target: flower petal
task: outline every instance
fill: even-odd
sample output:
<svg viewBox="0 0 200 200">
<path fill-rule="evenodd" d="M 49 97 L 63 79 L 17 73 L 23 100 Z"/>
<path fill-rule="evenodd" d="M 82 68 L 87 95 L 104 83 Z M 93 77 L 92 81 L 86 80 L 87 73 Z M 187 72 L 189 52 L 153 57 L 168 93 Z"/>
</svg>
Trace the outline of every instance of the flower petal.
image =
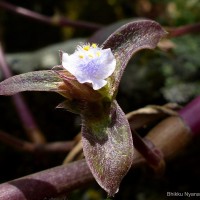
<svg viewBox="0 0 200 200">
<path fill-rule="evenodd" d="M 66 54 L 68 53 L 63 53 L 62 60 L 62 66 L 67 70 L 73 75 L 75 76 L 80 83 L 84 83 L 86 82 L 91 83 L 94 90 L 97 90 L 101 88 L 107 84 L 107 80 L 103 80 L 107 78 L 114 72 L 116 65 L 116 60 L 110 48 L 106 49 L 102 49 L 97 46 L 93 45 L 91 47 L 88 43 L 87 45 L 79 46 L 78 45 L 77 50 L 71 55 Z"/>
<path fill-rule="evenodd" d="M 107 78 L 114 72 L 116 65 L 116 60 L 112 52 L 111 51 L 110 47 L 109 49 L 107 49 L 103 50 L 103 51 L 102 55 L 103 54 L 100 60 L 101 66 L 101 71 L 99 71 L 99 74 L 101 74 L 101 76 L 103 79 Z"/>
<path fill-rule="evenodd" d="M 93 88 L 94 90 L 98 90 L 103 87 L 107 84 L 107 81 L 105 80 L 101 80 L 95 79 L 94 81 L 93 79 L 92 85 L 93 83 Z"/>
</svg>

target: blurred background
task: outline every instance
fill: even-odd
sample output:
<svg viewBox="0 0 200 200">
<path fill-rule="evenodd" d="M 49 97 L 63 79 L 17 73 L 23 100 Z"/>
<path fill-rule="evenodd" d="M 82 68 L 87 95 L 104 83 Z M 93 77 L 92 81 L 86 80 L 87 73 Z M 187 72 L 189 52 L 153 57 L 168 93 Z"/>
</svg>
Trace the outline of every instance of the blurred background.
<svg viewBox="0 0 200 200">
<path fill-rule="evenodd" d="M 56 19 L 62 16 L 76 22 L 83 21 L 91 23 L 91 27 L 77 26 L 59 26 L 47 24 L 10 12 L 0 6 L 0 39 L 3 45 L 7 61 L 14 74 L 43 69 L 50 69 L 54 66 L 60 64 L 58 50 L 62 50 L 71 53 L 79 42 L 94 41 L 100 44 L 113 32 L 119 27 L 127 22 L 141 18 L 148 18 L 156 21 L 166 28 L 177 27 L 200 22 L 200 0 L 176 0 L 172 1 L 166 0 L 103 0 L 99 1 L 85 0 L 56 0 L 28 0 L 24 1 L 16 0 L 11 0 L 7 2 Z M 147 50 L 139 52 L 130 61 L 125 71 L 120 87 L 117 99 L 125 113 L 150 104 L 161 105 L 168 102 L 173 102 L 184 105 L 200 93 L 200 39 L 199 34 L 189 34 L 169 39 L 153 51 Z M 200 141 L 198 137 L 187 149 L 174 159 L 167 163 L 165 174 L 161 177 L 155 177 L 149 169 L 143 168 L 131 170 L 122 182 L 120 190 L 115 199 L 134 200 L 169 199 L 165 196 L 167 191 L 188 192 L 200 192 L 200 164 L 199 149 Z M 72 140 L 80 130 L 81 121 L 79 117 L 66 111 L 54 108 L 64 99 L 59 95 L 52 93 L 30 92 L 23 95 L 38 125 L 49 142 Z M 0 142 L 0 183 L 61 164 L 66 156 L 62 154 L 56 155 L 38 155 L 16 151 Z M 27 140 L 24 131 L 10 97 L 0 96 L 0 129 L 19 138 Z M 72 192 L 67 199 L 99 200 L 107 197 L 97 184 Z M 3 75 L 0 70 L 0 80 L 4 79 Z"/>
</svg>

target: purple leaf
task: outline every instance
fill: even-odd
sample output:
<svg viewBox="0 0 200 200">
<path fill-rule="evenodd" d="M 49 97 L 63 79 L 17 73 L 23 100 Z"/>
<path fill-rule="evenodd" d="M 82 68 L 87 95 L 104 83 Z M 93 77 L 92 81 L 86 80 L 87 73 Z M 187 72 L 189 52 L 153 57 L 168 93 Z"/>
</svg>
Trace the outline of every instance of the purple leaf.
<svg viewBox="0 0 200 200">
<path fill-rule="evenodd" d="M 108 25 L 109 26 L 105 26 L 94 33 L 88 40 L 89 43 L 96 43 L 101 45 L 113 32 L 122 26 L 126 24 L 135 20 L 137 19 L 131 18 L 128 19 L 124 19 Z"/>
<path fill-rule="evenodd" d="M 131 166 L 133 158 L 133 145 L 132 136 L 129 125 L 125 115 L 121 109 L 118 105 L 116 101 L 114 101 L 111 106 L 108 122 L 96 121 L 91 124 L 88 119 L 83 117 L 82 135 L 83 135 L 82 139 L 84 154 L 89 167 L 96 180 L 102 188 L 106 190 L 109 196 L 113 196 L 118 191 L 119 185 L 122 179 L 126 174 Z"/>
<path fill-rule="evenodd" d="M 166 33 L 159 24 L 154 21 L 148 20 L 139 20 L 127 24 L 123 26 L 113 33 L 103 44 L 103 48 L 111 48 L 117 60 L 117 66 L 115 71 L 112 76 L 112 92 L 114 95 L 117 90 L 119 84 L 124 70 L 128 62 L 133 55 L 133 54 L 142 49 L 151 49 L 155 48 L 160 39 L 166 35 Z"/>
<path fill-rule="evenodd" d="M 0 95 L 12 95 L 19 92 L 28 91 L 58 91 L 58 87 L 61 82 L 63 82 L 62 80 L 57 74 L 50 70 L 42 70 L 44 71 L 40 71 L 30 72 L 14 76 L 5 80 L 0 83 Z"/>
</svg>

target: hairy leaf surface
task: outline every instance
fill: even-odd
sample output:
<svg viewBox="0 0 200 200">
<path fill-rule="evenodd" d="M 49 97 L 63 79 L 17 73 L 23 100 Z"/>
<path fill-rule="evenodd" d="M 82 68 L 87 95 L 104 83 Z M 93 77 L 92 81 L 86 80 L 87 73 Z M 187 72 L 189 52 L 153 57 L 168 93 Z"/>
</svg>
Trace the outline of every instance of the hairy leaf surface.
<svg viewBox="0 0 200 200">
<path fill-rule="evenodd" d="M 57 74 L 50 70 L 42 70 L 44 71 L 40 71 L 30 72 L 14 76 L 5 80 L 0 83 L 0 95 L 11 95 L 15 94 L 19 92 L 28 91 L 56 91 L 58 90 L 58 86 L 62 81 L 62 80 Z"/>
<path fill-rule="evenodd" d="M 109 196 L 113 196 L 118 190 L 120 183 L 122 179 L 128 171 L 131 166 L 133 158 L 133 145 L 132 136 L 128 122 L 125 115 L 115 100 L 111 107 L 109 116 L 110 120 L 108 124 L 99 122 L 91 125 L 88 125 L 89 122 L 83 116 L 82 136 L 83 134 L 82 140 L 84 153 L 87 162 L 95 178 L 99 185 L 107 191 Z"/>
<path fill-rule="evenodd" d="M 115 71 L 112 76 L 112 89 L 111 94 L 115 94 L 119 85 L 123 72 L 128 62 L 133 55 L 135 53 L 142 49 L 151 49 L 155 48 L 160 39 L 166 35 L 166 33 L 159 24 L 154 21 L 148 20 L 139 20 L 137 21 L 131 22 L 123 26 L 114 32 L 103 44 L 103 48 L 111 48 L 117 60 L 117 66 Z"/>
</svg>

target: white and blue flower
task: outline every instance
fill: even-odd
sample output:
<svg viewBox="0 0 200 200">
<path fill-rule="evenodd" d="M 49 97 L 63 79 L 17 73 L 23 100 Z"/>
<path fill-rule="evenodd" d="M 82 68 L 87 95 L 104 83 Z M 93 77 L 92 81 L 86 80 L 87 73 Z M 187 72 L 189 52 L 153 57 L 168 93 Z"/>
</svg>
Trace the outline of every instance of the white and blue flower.
<svg viewBox="0 0 200 200">
<path fill-rule="evenodd" d="M 75 76 L 79 83 L 91 83 L 94 90 L 98 90 L 105 86 L 107 84 L 107 80 L 106 79 L 110 76 L 111 76 L 115 69 L 116 65 L 116 60 L 110 48 L 106 49 L 103 49 L 97 46 L 97 44 L 85 44 L 87 45 L 78 46 L 74 53 L 70 55 L 66 53 L 62 53 L 62 66 L 73 75 Z"/>
</svg>

